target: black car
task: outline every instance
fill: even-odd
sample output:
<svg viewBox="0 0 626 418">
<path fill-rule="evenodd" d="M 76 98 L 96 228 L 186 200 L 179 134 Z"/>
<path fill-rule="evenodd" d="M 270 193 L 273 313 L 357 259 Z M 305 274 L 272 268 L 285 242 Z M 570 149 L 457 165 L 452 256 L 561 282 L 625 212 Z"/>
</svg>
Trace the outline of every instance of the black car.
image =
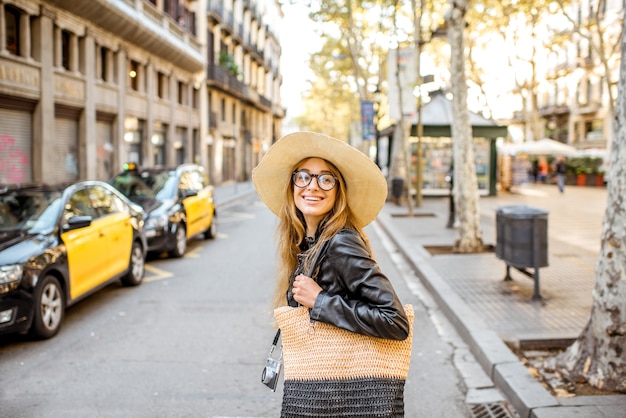
<svg viewBox="0 0 626 418">
<path fill-rule="evenodd" d="M 37 185 L 0 188 L 0 334 L 29 331 L 36 338 L 49 338 L 57 334 L 61 327 L 66 308 L 119 278 L 125 286 L 136 286 L 143 281 L 147 243 L 143 232 L 143 210 L 105 182 L 87 181 L 68 185 L 51 186 Z"/>
<path fill-rule="evenodd" d="M 113 178 L 109 183 L 134 202 L 142 206 L 146 212 L 145 228 L 149 252 L 158 253 L 166 252 L 172 257 L 182 257 L 186 251 L 188 239 L 199 234 L 209 240 L 217 235 L 216 212 L 214 201 L 214 188 L 210 184 L 202 166 L 194 164 L 184 164 L 174 168 L 148 168 L 140 169 L 133 163 L 125 165 L 124 171 Z"/>
</svg>

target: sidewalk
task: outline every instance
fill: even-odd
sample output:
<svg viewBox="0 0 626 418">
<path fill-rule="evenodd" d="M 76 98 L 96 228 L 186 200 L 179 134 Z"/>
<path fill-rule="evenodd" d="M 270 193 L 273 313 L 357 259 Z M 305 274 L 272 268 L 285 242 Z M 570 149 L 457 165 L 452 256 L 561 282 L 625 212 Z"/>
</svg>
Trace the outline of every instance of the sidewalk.
<svg viewBox="0 0 626 418">
<path fill-rule="evenodd" d="M 215 205 L 217 210 L 236 202 L 240 199 L 246 196 L 257 193 L 251 180 L 250 182 L 231 182 L 221 185 L 215 187 L 214 191 Z"/>
<path fill-rule="evenodd" d="M 453 245 L 457 231 L 447 228 L 449 213 L 449 198 L 424 197 L 422 208 L 413 208 L 415 217 L 407 217 L 407 207 L 387 203 L 377 220 L 413 264 L 422 280 L 493 382 L 522 418 L 591 417 L 625 417 L 626 395 L 565 398 L 555 398 L 535 380 L 504 342 L 525 347 L 564 347 L 577 337 L 585 325 L 591 310 L 593 285 L 595 281 L 594 268 L 599 253 L 602 222 L 607 195 L 605 188 L 568 187 L 562 195 L 554 185 L 529 185 L 511 193 L 501 192 L 497 197 L 481 197 L 479 205 L 484 244 L 496 245 L 495 214 L 497 208 L 510 205 L 527 205 L 548 211 L 548 266 L 539 269 L 541 301 L 532 301 L 534 281 L 511 267 L 512 281 L 505 282 L 506 264 L 493 253 L 471 254 L 445 254 L 433 255 L 424 247 Z"/>
</svg>

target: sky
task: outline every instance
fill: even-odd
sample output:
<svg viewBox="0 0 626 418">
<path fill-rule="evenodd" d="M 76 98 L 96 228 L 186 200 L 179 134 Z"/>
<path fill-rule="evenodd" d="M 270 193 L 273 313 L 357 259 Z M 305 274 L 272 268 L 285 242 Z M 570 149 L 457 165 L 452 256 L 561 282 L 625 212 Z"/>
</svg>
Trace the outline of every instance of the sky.
<svg viewBox="0 0 626 418">
<path fill-rule="evenodd" d="M 283 4 L 284 15 L 280 35 L 280 40 L 282 48 L 281 63 L 281 70 L 283 77 L 283 83 L 281 89 L 282 106 L 287 109 L 287 119 L 302 112 L 303 108 L 301 101 L 302 94 L 306 88 L 306 80 L 311 78 L 311 72 L 308 65 L 309 54 L 320 48 L 321 42 L 319 36 L 315 34 L 314 23 L 308 19 L 308 9 L 302 2 L 295 0 L 293 4 Z"/>
</svg>

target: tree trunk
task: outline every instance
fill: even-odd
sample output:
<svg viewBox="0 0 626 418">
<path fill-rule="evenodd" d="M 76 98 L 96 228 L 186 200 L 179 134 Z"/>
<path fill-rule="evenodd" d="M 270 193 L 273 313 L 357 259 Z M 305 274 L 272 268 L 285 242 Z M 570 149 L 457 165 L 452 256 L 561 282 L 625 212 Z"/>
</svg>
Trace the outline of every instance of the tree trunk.
<svg viewBox="0 0 626 418">
<path fill-rule="evenodd" d="M 451 50 L 451 73 L 453 96 L 453 117 L 451 129 L 453 146 L 454 184 L 455 211 L 458 223 L 457 234 L 457 240 L 454 245 L 454 251 L 461 253 L 472 253 L 481 251 L 483 246 L 478 203 L 478 188 L 475 167 L 475 160 L 472 133 L 467 105 L 467 87 L 465 71 L 465 57 L 464 40 L 465 18 L 467 7 L 467 0 L 450 0 L 451 8 L 446 17 L 448 28 L 448 34 Z"/>
<path fill-rule="evenodd" d="M 615 123 L 615 138 L 610 155 L 611 161 L 607 184 L 608 198 L 603 223 L 600 254 L 595 269 L 596 282 L 593 294 L 593 305 L 589 321 L 579 337 L 568 349 L 559 355 L 548 360 L 546 365 L 560 371 L 563 376 L 572 381 L 586 381 L 597 388 L 626 393 L 626 202 L 623 196 L 626 188 L 626 37 L 623 31 L 619 83 Z"/>
</svg>

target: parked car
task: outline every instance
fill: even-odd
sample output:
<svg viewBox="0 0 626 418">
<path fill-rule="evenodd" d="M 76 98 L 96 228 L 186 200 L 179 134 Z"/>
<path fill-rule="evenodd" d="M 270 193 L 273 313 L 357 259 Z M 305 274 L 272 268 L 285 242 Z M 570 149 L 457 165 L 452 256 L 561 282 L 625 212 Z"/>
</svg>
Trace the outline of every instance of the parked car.
<svg viewBox="0 0 626 418">
<path fill-rule="evenodd" d="M 30 332 L 34 337 L 44 339 L 57 335 L 62 325 L 66 308 L 114 281 L 121 279 L 122 285 L 135 286 L 143 281 L 147 245 L 143 230 L 143 220 L 145 213 L 141 207 L 131 202 L 106 182 L 85 181 L 69 185 L 50 186 L 36 185 L 13 187 L 0 187 L 0 334 Z"/>
<path fill-rule="evenodd" d="M 214 188 L 209 183 L 202 166 L 194 164 L 184 164 L 174 168 L 151 168 L 139 169 L 136 164 L 125 164 L 124 171 L 113 178 L 110 183 L 132 201 L 142 206 L 147 213 L 145 227 L 149 252 L 160 253 L 166 252 L 173 258 L 182 257 L 186 252 L 188 239 L 201 233 L 207 239 L 213 238 L 217 235 L 216 214 L 214 199 Z"/>
</svg>

